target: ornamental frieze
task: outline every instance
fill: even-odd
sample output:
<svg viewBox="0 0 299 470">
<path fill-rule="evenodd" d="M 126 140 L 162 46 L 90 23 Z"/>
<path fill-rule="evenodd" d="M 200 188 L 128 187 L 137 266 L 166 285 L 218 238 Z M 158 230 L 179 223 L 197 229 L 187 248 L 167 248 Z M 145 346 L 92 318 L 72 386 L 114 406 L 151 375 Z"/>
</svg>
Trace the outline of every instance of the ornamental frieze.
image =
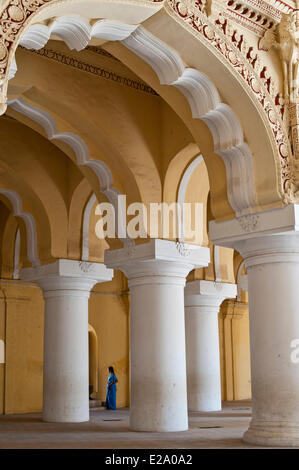
<svg viewBox="0 0 299 470">
<path fill-rule="evenodd" d="M 287 195 L 287 198 L 292 197 L 295 190 L 295 176 L 293 170 L 293 166 L 292 155 L 287 127 L 284 124 L 283 119 L 284 111 L 282 106 L 283 102 L 282 98 L 276 91 L 272 85 L 271 78 L 268 74 L 266 68 L 257 57 L 257 52 L 253 52 L 253 47 L 247 45 L 243 35 L 230 28 L 227 19 L 220 16 L 214 23 L 196 7 L 196 3 L 190 8 L 184 1 L 178 0 L 168 0 L 168 12 L 178 21 L 180 20 L 205 42 L 210 49 L 214 50 L 216 54 L 220 55 L 222 60 L 229 63 L 230 67 L 235 71 L 239 79 L 248 89 L 258 102 L 265 117 L 272 131 L 272 140 L 276 148 L 280 164 L 281 192 Z"/>
<path fill-rule="evenodd" d="M 259 57 L 259 52 L 246 42 L 243 34 L 232 27 L 226 17 L 220 14 L 215 20 L 210 15 L 211 5 L 210 0 L 164 0 L 164 7 L 170 15 L 183 24 L 204 41 L 209 49 L 214 51 L 235 73 L 238 78 L 245 86 L 258 104 L 272 132 L 272 141 L 277 150 L 280 163 L 281 191 L 289 196 L 294 192 L 292 188 L 296 188 L 296 179 L 294 175 L 292 155 L 289 137 L 289 130 L 284 121 L 288 118 L 285 112 L 284 99 L 276 88 L 267 69 Z M 0 15 L 0 114 L 6 111 L 6 94 L 9 71 L 17 45 L 23 30 L 37 12 L 53 3 L 62 2 L 61 0 L 11 0 L 6 2 L 6 6 Z M 271 19 L 279 16 L 278 11 L 283 2 L 276 0 L 272 6 L 267 7 L 265 0 L 248 0 L 252 11 L 242 8 L 241 16 L 254 22 L 268 31 L 272 30 Z M 234 0 L 228 0 L 230 9 L 236 13 L 238 8 Z M 294 138 L 293 148 L 297 148 L 298 136 L 297 128 L 292 134 Z M 257 15 L 252 16 L 256 9 L 263 10 L 261 18 Z M 163 0 L 150 0 L 155 3 L 159 3 Z"/>
</svg>

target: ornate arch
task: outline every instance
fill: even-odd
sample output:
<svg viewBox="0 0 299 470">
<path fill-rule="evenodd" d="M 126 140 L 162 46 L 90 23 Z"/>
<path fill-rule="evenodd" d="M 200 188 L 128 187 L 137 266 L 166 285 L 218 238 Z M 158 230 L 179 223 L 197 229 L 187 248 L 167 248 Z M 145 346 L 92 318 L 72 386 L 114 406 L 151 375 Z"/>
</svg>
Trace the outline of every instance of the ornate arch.
<svg viewBox="0 0 299 470">
<path fill-rule="evenodd" d="M 118 40 L 154 68 L 161 83 L 171 85 L 179 89 L 189 102 L 193 118 L 202 120 L 208 127 L 213 137 L 215 151 L 224 161 L 227 177 L 227 190 L 229 203 L 238 217 L 258 209 L 255 196 L 253 160 L 249 146 L 244 142 L 243 133 L 240 123 L 234 112 L 220 100 L 217 90 L 206 76 L 197 70 L 186 67 L 178 54 L 138 25 L 162 8 L 179 23 L 188 29 L 216 55 L 221 56 L 222 60 L 234 76 L 245 85 L 248 96 L 262 115 L 265 128 L 271 143 L 276 162 L 278 191 L 285 202 L 294 201 L 295 182 L 292 171 L 292 154 L 287 133 L 282 121 L 280 108 L 275 102 L 270 92 L 269 81 L 257 67 L 257 62 L 248 49 L 246 57 L 241 44 L 227 35 L 225 21 L 212 24 L 199 4 L 195 12 L 192 2 L 173 0 L 161 2 L 159 0 L 134 2 L 138 14 L 130 25 L 123 23 L 99 21 L 94 24 L 78 19 L 80 12 L 79 1 L 66 2 L 66 0 L 14 0 L 6 3 L 0 19 L 0 27 L 2 26 L 2 41 L 0 48 L 0 73 L 2 100 L 2 112 L 5 112 L 5 100 L 9 70 L 12 65 L 15 50 L 23 35 L 24 46 L 46 40 L 53 30 L 74 47 L 78 48 L 85 44 L 88 37 L 100 37 L 111 41 Z M 75 20 L 59 19 L 49 25 L 43 24 L 29 27 L 32 23 L 56 16 L 59 11 L 66 12 L 71 10 L 77 15 Z M 93 3 L 94 9 L 99 15 L 94 17 L 108 18 L 107 10 L 99 8 L 107 3 L 103 0 Z M 114 1 L 110 5 L 110 15 L 119 22 L 125 18 L 115 14 Z M 129 10 L 134 4 L 130 1 L 122 1 Z M 126 16 L 128 21 L 132 10 Z"/>
<path fill-rule="evenodd" d="M 91 25 L 84 19 L 67 17 L 55 20 L 50 27 L 43 25 L 34 25 L 27 30 L 20 42 L 26 47 L 42 48 L 48 40 L 52 30 L 59 31 L 59 35 L 67 42 L 68 46 L 79 50 L 84 49 L 92 37 L 113 41 L 118 40 L 146 62 L 153 68 L 157 75 L 161 84 L 174 86 L 185 96 L 190 106 L 193 118 L 202 120 L 208 126 L 213 138 L 215 151 L 223 160 L 226 168 L 228 187 L 228 200 L 237 216 L 250 212 L 256 207 L 253 162 L 251 152 L 248 146 L 244 141 L 242 129 L 237 117 L 229 106 L 221 102 L 218 92 L 212 82 L 203 74 L 197 70 L 185 66 L 180 55 L 149 33 L 141 26 L 123 24 L 114 21 L 102 20 Z M 26 104 L 20 99 L 9 104 L 38 119 L 45 129 L 50 139 L 59 139 L 63 140 L 73 147 L 77 156 L 78 163 L 92 167 L 97 174 L 109 200 L 114 196 L 109 177 L 101 178 L 103 169 L 99 168 L 103 163 L 95 160 L 87 161 L 86 155 L 87 151 L 82 141 L 70 133 L 57 135 L 53 124 L 45 112 L 39 113 L 37 109 L 25 110 Z"/>
</svg>

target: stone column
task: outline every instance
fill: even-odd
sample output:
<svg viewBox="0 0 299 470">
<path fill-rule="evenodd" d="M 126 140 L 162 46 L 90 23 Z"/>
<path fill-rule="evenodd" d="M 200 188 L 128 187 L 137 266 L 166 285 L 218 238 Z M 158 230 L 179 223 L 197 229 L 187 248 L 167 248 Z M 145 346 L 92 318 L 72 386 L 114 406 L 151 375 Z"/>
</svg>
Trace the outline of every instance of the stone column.
<svg viewBox="0 0 299 470">
<path fill-rule="evenodd" d="M 220 365 L 219 339 L 218 315 L 220 306 L 224 299 L 236 297 L 237 289 L 235 284 L 224 283 L 201 280 L 197 280 L 186 284 L 185 292 L 185 309 L 186 343 L 187 377 L 188 405 L 189 411 L 214 411 L 221 410 L 221 388 Z"/>
<path fill-rule="evenodd" d="M 54 263 L 34 268 L 26 268 L 21 271 L 22 280 L 37 282 L 42 289 L 45 302 L 44 359 L 43 408 L 43 420 L 49 422 L 83 422 L 89 420 L 89 400 L 88 377 L 89 373 L 88 356 L 88 301 L 91 290 L 96 283 L 110 281 L 114 272 L 100 263 L 80 262 L 61 258 Z"/>
<path fill-rule="evenodd" d="M 209 261 L 209 249 L 163 240 L 153 239 L 148 243 L 135 246 L 131 252 L 126 249 L 105 252 L 105 262 L 107 266 L 122 270 L 128 278 L 131 298 L 130 303 L 131 378 L 131 402 L 130 425 L 132 430 L 157 432 L 166 431 L 182 431 L 188 429 L 186 378 L 185 333 L 184 316 L 184 289 L 186 276 L 196 266 L 207 266 Z"/>
<path fill-rule="evenodd" d="M 214 243 L 226 246 L 234 246 L 243 256 L 248 276 L 252 392 L 252 419 L 248 430 L 243 437 L 245 441 L 253 444 L 273 446 L 299 446 L 299 365 L 298 360 L 299 326 L 299 291 L 298 287 L 299 271 L 299 207 L 293 204 L 285 207 L 219 223 L 210 223 L 210 234 Z M 294 348 L 297 344 L 297 354 Z"/>
</svg>

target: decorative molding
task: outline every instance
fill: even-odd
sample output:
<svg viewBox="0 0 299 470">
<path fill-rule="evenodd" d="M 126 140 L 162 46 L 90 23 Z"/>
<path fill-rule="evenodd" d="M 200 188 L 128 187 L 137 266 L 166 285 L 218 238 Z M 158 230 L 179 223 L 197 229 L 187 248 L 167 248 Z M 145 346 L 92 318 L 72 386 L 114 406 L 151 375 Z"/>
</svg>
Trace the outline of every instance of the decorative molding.
<svg viewBox="0 0 299 470">
<path fill-rule="evenodd" d="M 244 2 L 245 8 L 247 4 L 247 6 L 251 6 L 254 10 L 263 14 L 267 17 L 272 19 L 277 22 L 279 22 L 281 18 L 281 12 L 282 10 L 278 7 L 279 2 L 274 0 L 275 5 L 271 5 L 268 0 L 267 1 L 263 0 L 246 0 L 246 5 Z M 236 1 L 236 0 L 229 0 L 234 2 L 235 5 Z M 262 21 L 261 19 L 258 21 Z M 243 5 L 242 2 L 241 5 Z"/>
<path fill-rule="evenodd" d="M 185 289 L 185 307 L 195 307 L 202 306 L 209 307 L 207 306 L 213 307 L 213 305 L 216 309 L 215 313 L 218 314 L 218 310 L 220 306 L 224 299 L 231 299 L 236 297 L 237 293 L 237 288 L 236 284 L 225 283 L 203 280 L 194 280 L 196 281 L 187 282 Z"/>
<path fill-rule="evenodd" d="M 178 221 L 180 219 L 180 223 L 178 224 L 179 234 L 178 238 L 179 242 L 184 242 L 185 235 L 184 230 L 184 223 L 185 217 L 183 207 L 185 200 L 186 193 L 189 182 L 191 177 L 193 173 L 197 167 L 203 160 L 202 155 L 199 155 L 189 164 L 182 177 L 179 185 L 178 192 L 177 201 L 181 210 L 178 214 Z"/>
<path fill-rule="evenodd" d="M 24 222 L 26 227 L 27 241 L 27 253 L 28 259 L 31 263 L 33 267 L 40 265 L 40 261 L 38 256 L 37 237 L 36 225 L 35 220 L 32 214 L 27 212 L 23 212 L 22 198 L 15 191 L 6 189 L 0 189 L 0 193 L 4 196 L 11 202 L 13 209 L 13 215 L 21 218 Z"/>
<path fill-rule="evenodd" d="M 214 221 L 209 221 L 209 232 L 211 241 L 215 244 L 236 249 L 238 252 L 240 247 L 244 249 L 257 239 L 264 239 L 266 248 L 268 236 L 277 235 L 283 235 L 293 234 L 297 235 L 293 237 L 286 237 L 288 247 L 290 251 L 298 251 L 298 240 L 299 222 L 299 205 L 295 204 L 288 204 L 288 205 L 275 209 L 268 210 L 254 214 L 252 219 L 253 223 L 246 224 L 246 228 L 249 226 L 250 230 L 244 230 L 238 218 L 218 222 Z M 274 248 L 275 239 L 279 245 L 281 236 L 274 236 L 272 245 Z M 256 218 L 258 218 L 258 224 L 255 224 Z M 244 259 L 243 252 L 240 252 Z"/>
<path fill-rule="evenodd" d="M 187 247 L 187 246 L 184 242 L 180 241 L 176 242 L 176 247 L 181 256 L 185 257 L 189 257 L 191 254 L 191 249 Z"/>
<path fill-rule="evenodd" d="M 112 81 L 115 83 L 123 85 L 133 89 L 137 91 L 148 93 L 153 95 L 158 96 L 158 95 L 151 87 L 144 83 L 140 81 L 128 78 L 111 71 L 105 69 L 96 65 L 90 64 L 86 62 L 81 61 L 75 58 L 52 49 L 43 48 L 39 50 L 30 50 L 29 52 L 39 55 L 46 58 L 63 64 L 74 68 L 79 70 L 83 72 L 90 73 L 97 76 L 97 77 Z"/>
<path fill-rule="evenodd" d="M 117 58 L 111 54 L 107 51 L 103 49 L 99 46 L 88 46 L 84 49 L 91 52 L 92 52 L 96 54 L 101 55 L 112 60 L 116 62 L 121 63 L 121 61 Z"/>
<path fill-rule="evenodd" d="M 16 233 L 15 243 L 14 252 L 14 262 L 13 279 L 19 279 L 19 273 L 20 255 L 21 241 L 20 234 L 20 230 L 19 227 Z"/>
<path fill-rule="evenodd" d="M 94 272 L 94 263 L 92 263 L 85 261 L 79 261 L 79 269 L 84 273 L 90 273 Z"/>
<path fill-rule="evenodd" d="M 255 229 L 258 228 L 259 220 L 259 216 L 257 215 L 244 215 L 246 216 L 238 217 L 237 220 L 240 226 L 244 232 L 251 232 Z"/>
<path fill-rule="evenodd" d="M 88 263 L 80 261 L 65 259 L 58 259 L 53 263 L 31 268 L 26 268 L 21 270 L 21 279 L 25 281 L 33 281 L 38 283 L 46 291 L 71 289 L 78 290 L 78 296 L 81 295 L 80 291 L 89 290 L 97 283 L 110 281 L 113 277 L 113 270 L 108 268 L 102 263 Z"/>
<path fill-rule="evenodd" d="M 288 105 L 288 112 L 291 131 L 292 140 L 293 146 L 293 150 L 295 162 L 295 169 L 297 173 L 299 169 L 298 163 L 299 161 L 299 103 L 293 103 Z"/>
<path fill-rule="evenodd" d="M 30 23 L 33 16 L 49 6 L 49 4 L 59 3 L 60 0 L 7 0 L 6 5 L 0 13 L 0 114 L 4 114 L 7 106 L 6 101 L 9 72 L 18 43 L 23 31 Z M 71 46 L 80 47 L 86 40 L 87 36 L 90 32 L 90 26 L 86 20 L 74 15 L 75 21 L 70 21 L 70 25 L 64 17 L 63 23 L 59 21 L 52 27 L 50 32 L 60 35 L 64 35 L 65 31 L 68 30 L 68 40 Z M 146 19 L 156 12 L 156 8 L 151 8 L 147 14 L 141 16 Z M 162 0 L 147 0 L 146 5 L 158 3 L 162 4 Z M 43 34 L 48 35 L 49 31 L 49 27 L 44 24 Z M 28 41 L 36 42 L 33 31 L 31 37 L 27 37 Z M 40 40 L 42 35 L 39 30 L 38 35 Z M 75 30 L 73 27 L 75 22 L 77 22 Z M 61 1 L 60 3 L 67 3 Z"/>
<path fill-rule="evenodd" d="M 197 267 L 204 267 L 208 265 L 210 258 L 210 252 L 209 248 L 192 245 L 186 245 L 186 249 L 190 249 L 191 254 L 187 258 L 180 253 L 177 248 L 177 242 L 161 239 L 152 239 L 147 243 L 135 245 L 133 253 L 129 253 L 126 248 L 114 250 L 106 250 L 104 254 L 105 265 L 114 269 L 119 269 L 125 273 L 129 280 L 129 287 L 150 283 L 163 284 L 162 283 L 185 286 L 185 276 L 193 269 Z"/>
<path fill-rule="evenodd" d="M 136 246 L 133 240 L 130 242 L 129 242 L 125 248 L 125 250 L 127 254 L 129 257 L 134 255 L 136 251 Z"/>
<path fill-rule="evenodd" d="M 30 19 L 30 17 L 42 7 L 48 3 L 58 1 L 56 0 L 11 0 L 6 7 L 1 13 L 0 18 L 0 99 L 0 112 L 5 112 L 6 106 L 4 98 L 6 94 L 7 83 L 5 79 L 8 71 L 9 71 L 12 63 L 15 49 L 19 38 L 25 25 Z"/>
<path fill-rule="evenodd" d="M 83 261 L 88 261 L 89 257 L 89 228 L 91 211 L 97 199 L 95 194 L 92 194 L 84 210 L 82 229 L 82 252 L 81 256 Z"/>
<path fill-rule="evenodd" d="M 243 139 L 243 131 L 237 117 L 228 105 L 221 103 L 218 92 L 213 83 L 203 74 L 197 70 L 185 67 L 183 61 L 176 52 L 146 31 L 141 25 L 126 39 L 121 42 L 150 65 L 156 72 L 161 83 L 174 86 L 182 92 L 188 101 L 191 109 L 193 118 L 203 120 L 211 131 L 214 141 L 214 150 L 223 160 L 226 166 L 227 176 L 228 199 L 237 216 L 248 213 L 256 207 L 253 164 L 251 151 Z"/>
<path fill-rule="evenodd" d="M 266 9 L 267 3 L 263 0 L 253 1 L 227 0 L 227 7 L 226 11 L 220 10 L 222 16 L 231 20 L 260 36 L 262 36 L 266 30 L 273 28 L 275 24 L 280 21 L 281 15 L 280 11 L 272 7 Z"/>
<path fill-rule="evenodd" d="M 280 178 L 280 191 L 286 203 L 291 200 L 292 186 L 294 180 L 292 154 L 287 130 L 282 119 L 283 112 L 280 98 L 275 89 L 266 69 L 259 60 L 257 53 L 253 52 L 253 47 L 247 45 L 243 36 L 229 27 L 227 19 L 220 15 L 215 24 L 211 21 L 197 9 L 182 1 L 176 0 L 168 0 L 166 8 L 169 13 L 176 21 L 181 22 L 197 36 L 222 61 L 227 62 L 239 81 L 245 85 L 256 103 L 259 105 L 266 125 L 271 129 L 271 138 L 273 146 L 273 150 L 276 155 L 277 168 Z"/>
<path fill-rule="evenodd" d="M 243 140 L 243 131 L 237 117 L 230 107 L 221 102 L 217 90 L 211 81 L 203 74 L 197 70 L 186 67 L 178 53 L 148 32 L 141 26 L 133 27 L 106 20 L 97 21 L 93 26 L 88 27 L 85 20 L 81 22 L 77 19 L 71 27 L 72 17 L 56 20 L 48 27 L 50 36 L 50 31 L 56 31 L 55 24 L 60 26 L 59 34 L 66 40 L 68 45 L 77 48 L 86 46 L 87 29 L 91 38 L 93 33 L 100 39 L 102 31 L 106 38 L 122 38 L 121 43 L 131 50 L 145 61 L 156 71 L 161 84 L 173 85 L 182 92 L 188 101 L 191 109 L 193 118 L 198 118 L 204 121 L 209 128 L 214 139 L 214 149 L 224 161 L 227 173 L 228 199 L 237 216 L 250 212 L 256 207 L 254 180 L 254 174 L 252 156 L 249 148 Z M 45 43 L 45 30 L 42 29 L 40 40 L 37 39 L 38 28 L 35 27 L 32 35 L 29 27 L 20 42 L 25 45 L 34 36 L 36 47 L 43 47 Z M 74 140 L 69 134 L 67 141 Z M 62 140 L 67 140 L 65 135 Z"/>
<path fill-rule="evenodd" d="M 90 167 L 98 178 L 99 184 L 100 192 L 105 195 L 114 207 L 117 221 L 118 207 L 118 195 L 120 195 L 120 191 L 114 188 L 112 174 L 108 166 L 103 161 L 92 159 L 90 157 L 88 148 L 84 140 L 79 136 L 70 132 L 58 133 L 56 123 L 53 117 L 47 112 L 29 103 L 22 98 L 17 98 L 17 99 L 7 101 L 9 106 L 16 111 L 28 117 L 43 127 L 50 141 L 59 140 L 64 142 L 71 147 L 75 154 L 78 165 Z M 125 245 L 130 241 L 127 239 L 119 238 Z"/>
<path fill-rule="evenodd" d="M 161 83 L 175 86 L 181 90 L 189 102 L 193 117 L 202 119 L 209 127 L 214 138 L 215 150 L 225 162 L 228 178 L 228 195 L 229 201 L 238 216 L 249 212 L 256 207 L 252 156 L 248 147 L 243 141 L 242 129 L 237 118 L 229 107 L 220 102 L 217 91 L 206 77 L 198 71 L 186 68 L 179 55 L 163 43 L 145 31 L 143 27 L 124 25 L 115 21 L 101 20 L 91 26 L 86 20 L 75 17 L 64 17 L 54 20 L 48 28 L 47 35 L 44 28 L 40 32 L 36 26 L 33 32 L 30 26 L 22 37 L 23 44 L 35 44 L 35 47 L 43 47 L 47 38 L 53 31 L 65 40 L 69 46 L 77 49 L 84 48 L 93 34 L 97 37 L 106 37 L 117 39 L 151 65 L 157 74 Z M 273 85 L 265 67 L 261 68 L 251 47 L 246 45 L 243 37 L 234 32 L 230 36 L 226 18 L 218 19 L 215 25 L 202 12 L 202 3 L 198 2 L 191 6 L 190 0 L 186 3 L 178 0 L 169 0 L 165 7 L 177 20 L 186 23 L 212 48 L 217 50 L 236 72 L 239 78 L 247 83 L 252 95 L 262 107 L 265 119 L 272 130 L 272 142 L 277 154 L 278 170 L 281 177 L 281 193 L 288 199 L 288 191 L 294 179 L 289 159 L 291 152 L 288 136 L 281 117 L 281 108 L 271 95 Z M 232 180 L 239 181 L 239 185 L 232 184 Z"/>
</svg>

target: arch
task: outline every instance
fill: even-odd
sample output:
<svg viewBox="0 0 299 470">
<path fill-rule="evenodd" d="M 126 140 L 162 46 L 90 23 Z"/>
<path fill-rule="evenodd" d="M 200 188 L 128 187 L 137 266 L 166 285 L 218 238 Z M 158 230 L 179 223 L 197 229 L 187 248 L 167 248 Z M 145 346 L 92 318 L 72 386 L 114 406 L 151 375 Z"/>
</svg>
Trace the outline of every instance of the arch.
<svg viewBox="0 0 299 470">
<path fill-rule="evenodd" d="M 133 24 L 138 24 L 144 21 L 160 10 L 163 5 L 159 0 L 146 0 L 140 5 L 130 0 L 126 2 L 126 8 L 119 8 L 119 1 L 104 0 L 100 2 L 95 2 L 92 0 L 85 0 L 83 4 L 81 0 L 59 0 L 36 0 L 33 5 L 19 1 L 16 6 L 15 0 L 6 0 L 0 11 L 0 27 L 4 20 L 6 30 L 10 32 L 10 39 L 6 44 L 1 40 L 1 73 L 2 85 L 0 89 L 0 114 L 5 113 L 6 107 L 5 99 L 7 90 L 7 81 L 12 65 L 14 68 L 14 56 L 16 49 L 23 34 L 31 23 L 35 21 L 42 22 L 47 19 L 53 17 L 72 15 L 74 17 L 80 16 L 85 17 L 87 8 L 89 18 L 106 18 L 111 16 L 116 20 L 125 23 L 132 21 Z M 71 26 L 70 29 L 71 34 L 76 34 Z M 84 29 L 78 33 L 84 37 Z M 59 25 L 56 30 L 61 34 Z M 53 6 L 49 4 L 56 2 Z"/>
<path fill-rule="evenodd" d="M 97 199 L 96 200 L 96 195 L 93 193 L 90 198 L 84 210 L 83 220 L 82 231 L 82 256 L 81 256 L 83 261 L 88 261 L 89 259 L 89 227 L 91 211 Z"/>
<path fill-rule="evenodd" d="M 6 202 L 4 197 L 0 195 L 1 201 L 1 205 L 4 205 L 8 212 L 8 217 L 1 219 L 2 224 L 1 231 L 1 274 L 0 278 L 7 279 L 13 278 L 14 268 L 15 245 L 16 235 L 19 228 L 23 233 L 24 236 L 22 240 L 22 244 L 20 247 L 21 256 L 24 261 L 27 256 L 26 228 L 24 223 L 19 219 L 13 215 L 12 209 L 11 205 L 9 201 Z"/>
<path fill-rule="evenodd" d="M 190 181 L 190 179 L 194 171 L 197 167 L 203 160 L 203 156 L 199 155 L 189 164 L 183 175 L 179 186 L 178 191 L 177 201 L 179 205 L 178 207 L 182 207 L 180 212 L 181 218 L 179 222 L 179 226 L 180 230 L 179 235 L 179 241 L 182 242 L 184 241 L 184 214 L 183 205 L 185 201 L 187 187 Z"/>
<path fill-rule="evenodd" d="M 243 215 L 256 209 L 255 189 L 253 163 L 251 152 L 248 146 L 244 141 L 242 128 L 236 115 L 229 106 L 221 102 L 218 91 L 208 77 L 199 71 L 185 66 L 179 54 L 161 41 L 145 30 L 143 26 L 130 25 L 108 20 L 100 20 L 91 26 L 86 20 L 75 17 L 57 18 L 50 27 L 43 25 L 33 25 L 25 33 L 20 42 L 23 46 L 38 49 L 44 46 L 49 39 L 52 31 L 59 30 L 59 36 L 66 42 L 69 47 L 78 50 L 84 49 L 91 38 L 98 38 L 110 41 L 120 41 L 123 45 L 150 65 L 157 75 L 161 84 L 175 87 L 184 95 L 188 102 L 194 119 L 201 119 L 207 126 L 212 136 L 215 153 L 221 157 L 225 165 L 227 177 L 227 194 L 229 203 L 237 216 Z M 74 148 L 79 163 L 93 168 L 100 180 L 104 169 L 94 160 L 88 162 L 87 150 L 81 140 L 70 133 L 61 134 L 57 137 L 53 123 L 47 119 L 49 125 L 45 129 L 50 139 L 59 138 L 66 142 Z M 44 113 L 40 118 L 42 126 L 45 117 Z"/>
<path fill-rule="evenodd" d="M 168 203 L 177 202 L 178 194 L 178 190 L 182 176 L 184 172 L 192 160 L 200 153 L 198 145 L 194 143 L 190 143 L 181 149 L 177 154 L 173 156 L 167 168 L 164 180 L 163 191 L 163 201 Z"/>
<path fill-rule="evenodd" d="M 99 356 L 98 358 L 99 352 L 98 337 L 96 332 L 94 328 L 88 323 L 89 345 L 89 385 L 93 385 L 93 393 L 97 393 L 99 388 L 98 377 L 98 370 L 99 366 L 98 364 Z"/>
<path fill-rule="evenodd" d="M 113 179 L 112 174 L 108 166 L 103 161 L 90 158 L 88 147 L 84 140 L 79 135 L 69 132 L 59 133 L 54 118 L 46 111 L 35 106 L 21 98 L 16 98 L 18 99 L 9 100 L 8 105 L 16 111 L 28 117 L 40 125 L 44 129 L 49 140 L 53 141 L 57 140 L 65 143 L 73 150 L 76 157 L 77 163 L 80 166 L 85 166 L 91 169 L 96 176 L 99 184 L 99 190 L 108 200 L 113 205 L 116 215 L 116 229 L 118 234 L 118 212 L 119 208 L 118 201 L 118 196 L 122 193 L 113 186 Z M 127 238 L 120 237 L 119 239 L 126 245 L 132 243 L 127 236 Z"/>
<path fill-rule="evenodd" d="M 225 148 L 224 153 L 215 147 L 215 155 L 219 155 L 224 163 L 227 177 L 227 186 L 220 188 L 229 193 L 234 192 L 229 186 L 239 180 L 239 175 L 243 175 L 243 182 L 249 182 L 252 174 L 255 178 L 255 191 L 248 190 L 242 197 L 242 184 L 240 184 L 238 197 L 231 196 L 227 200 L 211 187 L 211 201 L 214 219 L 221 219 L 281 206 L 296 199 L 296 187 L 293 180 L 292 165 L 292 153 L 287 131 L 282 120 L 281 111 L 267 87 L 267 80 L 262 75 L 262 69 L 255 70 L 249 49 L 246 59 L 232 38 L 226 35 L 225 24 L 218 21 L 216 25 L 205 15 L 198 10 L 196 21 L 190 21 L 193 14 L 188 5 L 175 0 L 143 2 L 133 9 L 130 0 L 124 1 L 124 8 L 118 8 L 113 0 L 109 1 L 109 9 L 106 8 L 106 0 L 90 3 L 86 1 L 84 7 L 79 5 L 77 0 L 68 1 L 60 0 L 54 5 L 48 5 L 54 0 L 41 0 L 31 12 L 22 5 L 22 19 L 18 23 L 8 50 L 5 50 L 2 96 L 3 103 L 6 95 L 8 73 L 17 45 L 23 34 L 34 23 L 44 23 L 47 19 L 47 26 L 53 22 L 48 19 L 62 16 L 74 15 L 86 18 L 86 7 L 89 11 L 88 17 L 109 19 L 113 18 L 113 22 L 121 22 L 132 26 L 139 25 L 155 15 L 151 21 L 147 21 L 146 26 L 163 41 L 171 47 L 177 37 L 189 37 L 191 43 L 196 41 L 200 51 L 206 51 L 214 61 L 206 61 L 208 69 L 211 62 L 224 66 L 226 75 L 232 78 L 250 109 L 251 116 L 257 116 L 259 123 L 259 134 L 266 146 L 262 158 L 258 158 L 254 141 L 258 140 L 252 126 L 250 130 L 250 145 L 253 145 L 254 173 L 251 155 L 246 146 L 234 145 L 234 150 Z M 224 115 L 230 113 L 219 106 L 220 116 L 215 112 L 212 121 L 207 117 L 209 131 L 213 136 L 213 143 L 218 140 L 216 120 L 223 123 L 222 127 L 227 129 L 232 116 L 226 120 Z M 209 173 L 215 166 L 209 153 L 204 148 L 202 152 L 207 163 Z M 191 52 L 185 48 L 187 62 L 198 64 L 198 54 L 193 61 Z M 172 28 L 158 28 L 165 23 L 165 18 L 171 22 Z M 264 180 L 261 176 L 264 172 L 259 169 L 267 170 L 267 185 L 263 184 Z M 75 34 L 68 24 L 69 36 L 82 36 L 81 32 Z M 3 13 L 9 17 L 9 21 L 14 24 L 8 11 L 9 1 Z M 108 43 L 107 51 L 117 50 Z M 182 26 L 179 35 L 176 33 L 178 24 Z M 171 97 L 167 90 L 160 96 Z M 238 212 L 231 204 L 240 205 Z M 118 33 L 122 44 L 126 40 Z M 107 30 L 96 34 L 108 35 Z M 205 135 L 204 127 L 197 126 Z M 5 105 L 1 105 L 1 111 L 5 112 Z M 140 29 L 136 28 L 133 32 L 132 37 Z M 173 101 L 172 109 L 178 109 Z M 247 125 L 246 121 L 243 114 L 243 124 Z M 94 34 L 93 25 L 89 24 Z M 231 127 L 239 128 L 231 123 Z M 218 162 L 215 167 L 221 167 Z M 248 197 L 251 201 L 248 207 Z M 218 44 L 225 44 L 223 48 Z M 237 102 L 234 109 L 238 109 Z M 197 21 L 202 26 L 198 27 Z"/>
<path fill-rule="evenodd" d="M 244 259 L 240 264 L 237 271 L 237 280 L 236 278 L 237 284 L 237 300 L 240 301 L 242 300 L 242 291 L 244 292 L 248 292 L 248 280 L 245 268 L 244 261 Z"/>
<path fill-rule="evenodd" d="M 36 223 L 34 218 L 31 213 L 25 212 L 23 211 L 22 200 L 18 193 L 12 190 L 4 189 L 0 188 L 0 193 L 8 199 L 12 205 L 13 211 L 13 215 L 21 218 L 24 222 L 26 228 L 27 240 L 27 253 L 28 259 L 31 263 L 33 267 L 39 266 L 40 262 L 38 254 L 37 244 L 37 240 Z"/>
<path fill-rule="evenodd" d="M 13 279 L 19 279 L 20 269 L 19 270 L 20 260 L 21 242 L 21 238 L 20 229 L 18 228 L 16 235 L 15 241 L 14 260 L 14 266 Z"/>
</svg>

